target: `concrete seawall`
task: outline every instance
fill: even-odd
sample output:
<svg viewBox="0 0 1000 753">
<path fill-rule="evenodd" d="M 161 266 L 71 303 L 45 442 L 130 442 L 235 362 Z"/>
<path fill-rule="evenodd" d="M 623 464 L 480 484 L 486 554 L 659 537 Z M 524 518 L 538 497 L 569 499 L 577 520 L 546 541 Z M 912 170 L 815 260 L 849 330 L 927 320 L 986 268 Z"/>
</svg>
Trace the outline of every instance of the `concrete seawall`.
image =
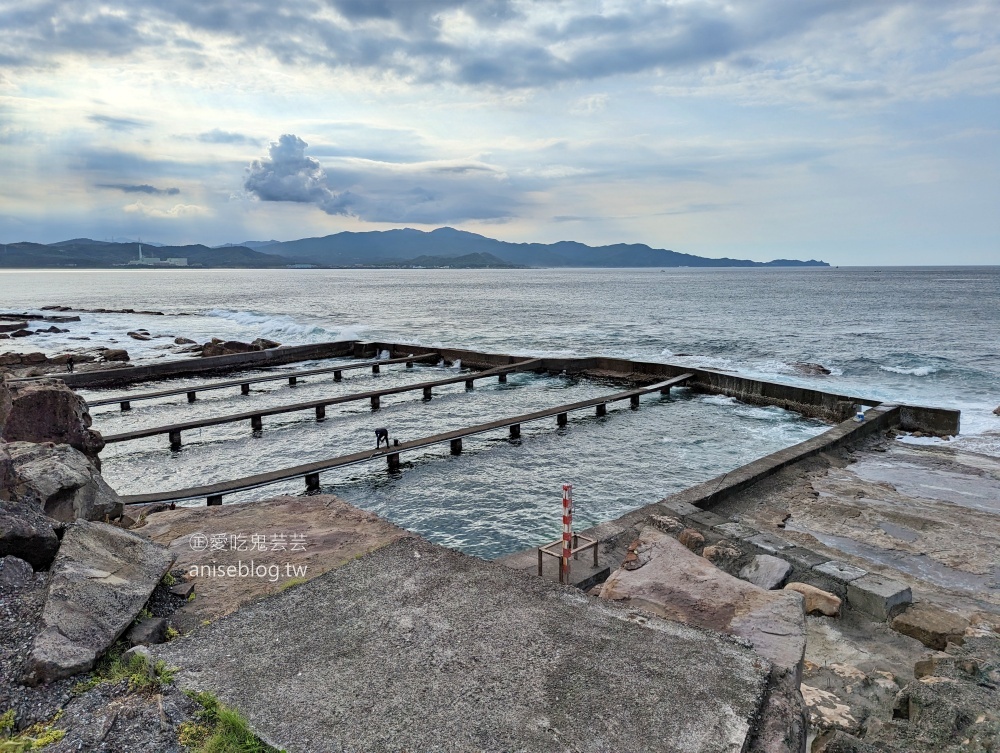
<svg viewBox="0 0 1000 753">
<path fill-rule="evenodd" d="M 139 382 L 196 375 L 208 375 L 232 371 L 237 369 L 266 367 L 309 360 L 348 356 L 352 355 L 355 341 L 338 341 L 296 346 L 287 346 L 252 352 L 171 361 L 114 369 L 61 374 L 55 375 L 69 386 L 75 388 L 96 388 L 122 386 Z"/>
</svg>

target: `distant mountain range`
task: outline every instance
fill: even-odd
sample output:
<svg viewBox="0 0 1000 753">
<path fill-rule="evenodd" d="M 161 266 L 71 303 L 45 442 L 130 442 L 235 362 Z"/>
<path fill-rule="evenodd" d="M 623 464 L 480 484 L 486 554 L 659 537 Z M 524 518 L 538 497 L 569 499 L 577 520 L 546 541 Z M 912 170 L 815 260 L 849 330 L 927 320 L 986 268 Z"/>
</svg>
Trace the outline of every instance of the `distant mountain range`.
<svg viewBox="0 0 1000 753">
<path fill-rule="evenodd" d="M 511 243 L 448 227 L 428 232 L 411 229 L 364 232 L 344 232 L 319 238 L 309 238 L 286 242 L 270 241 L 250 241 L 211 248 L 202 245 L 180 246 L 157 246 L 144 251 L 144 256 L 186 258 L 189 266 L 221 268 L 268 268 L 303 265 L 339 268 L 425 267 L 430 268 L 601 267 L 826 267 L 826 262 L 781 259 L 765 262 L 728 258 L 712 259 L 636 244 L 593 246 L 571 241 L 551 243 Z M 138 258 L 138 244 L 77 239 L 54 244 L 12 243 L 0 249 L 0 267 L 106 267 L 125 264 Z"/>
</svg>

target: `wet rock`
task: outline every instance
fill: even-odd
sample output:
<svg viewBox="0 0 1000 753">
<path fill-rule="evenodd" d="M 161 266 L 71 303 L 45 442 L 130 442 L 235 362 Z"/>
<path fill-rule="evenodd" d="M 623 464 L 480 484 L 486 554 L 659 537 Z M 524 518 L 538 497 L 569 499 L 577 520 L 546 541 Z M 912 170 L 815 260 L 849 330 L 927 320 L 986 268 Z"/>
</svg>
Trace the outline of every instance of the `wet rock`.
<svg viewBox="0 0 1000 753">
<path fill-rule="evenodd" d="M 812 376 L 827 375 L 831 375 L 831 370 L 821 364 L 808 362 L 794 362 L 796 363 L 789 364 L 801 374 Z"/>
<path fill-rule="evenodd" d="M 79 519 L 92 520 L 115 519 L 123 513 L 122 499 L 104 480 L 84 454 L 68 445 L 38 444 L 26 442 L 14 442 L 7 445 L 18 479 L 16 489 L 19 497 L 32 499 L 50 517 L 58 521 L 69 523 Z"/>
<path fill-rule="evenodd" d="M 683 545 L 693 552 L 699 552 L 704 545 L 705 540 L 703 535 L 695 529 L 689 528 L 685 528 L 678 536 L 678 541 Z"/>
<path fill-rule="evenodd" d="M 0 332 L 11 332 L 26 329 L 28 325 L 27 321 L 19 321 L 21 322 L 7 323 L 0 323 Z"/>
<path fill-rule="evenodd" d="M 959 642 L 970 622 L 961 616 L 927 603 L 916 603 L 894 618 L 891 623 L 892 629 L 919 641 L 928 647 L 940 651 L 944 650 L 949 642 Z"/>
<path fill-rule="evenodd" d="M 280 347 L 281 343 L 264 338 L 257 338 L 250 344 L 254 349 L 261 350 Z"/>
<path fill-rule="evenodd" d="M 195 341 L 188 338 L 182 337 L 175 337 L 173 342 L 178 345 L 188 345 L 195 344 Z"/>
<path fill-rule="evenodd" d="M 32 582 L 34 574 L 31 564 L 24 560 L 14 556 L 5 556 L 0 559 L 0 590 L 16 590 Z"/>
<path fill-rule="evenodd" d="M 29 336 L 34 333 L 30 330 L 22 328 L 17 330 L 10 333 L 10 337 L 15 338 L 20 338 Z"/>
<path fill-rule="evenodd" d="M 97 658 L 128 628 L 175 559 L 166 549 L 132 533 L 102 523 L 79 521 L 67 527 L 59 553 L 54 562 L 46 601 L 42 613 L 42 630 L 36 637 L 28 660 L 25 681 L 33 685 L 45 683 L 90 669 Z"/>
<path fill-rule="evenodd" d="M 9 442 L 23 442 L 67 444 L 83 453 L 99 467 L 98 453 L 104 446 L 104 441 L 99 432 L 90 428 L 92 422 L 85 400 L 68 388 L 63 381 L 52 379 L 42 379 L 30 382 L 18 382 L 8 383 L 10 403 L 8 409 L 4 412 L 4 401 L 0 399 L 0 437 Z"/>
<path fill-rule="evenodd" d="M 163 643 L 166 637 L 167 623 L 167 619 L 154 617 L 141 620 L 135 625 L 129 629 L 126 635 L 126 640 L 130 646 L 145 645 L 152 645 Z"/>
<path fill-rule="evenodd" d="M 210 342 L 205 344 L 201 347 L 201 353 L 202 357 L 211 357 L 224 355 L 225 351 L 221 343 Z"/>
<path fill-rule="evenodd" d="M 105 349 L 102 354 L 105 361 L 128 362 L 130 358 L 126 349 Z"/>
<path fill-rule="evenodd" d="M 740 572 L 739 577 L 761 588 L 768 590 L 779 588 L 792 571 L 792 566 L 783 559 L 770 555 L 756 555 Z"/>
<path fill-rule="evenodd" d="M 147 333 L 139 332 L 135 331 L 131 331 L 126 334 L 133 339 L 141 341 L 148 341 L 153 338 Z"/>
<path fill-rule="evenodd" d="M 806 583 L 793 582 L 784 586 L 785 590 L 795 591 L 803 595 L 806 613 L 812 615 L 821 615 L 833 617 L 839 616 L 842 603 L 840 598 L 833 594 Z"/>
<path fill-rule="evenodd" d="M 601 589 L 601 597 L 613 600 L 627 600 L 629 604 L 670 619 L 745 638 L 752 644 L 757 652 L 781 668 L 789 670 L 797 680 L 801 675 L 805 644 L 805 617 L 801 595 L 788 591 L 768 591 L 729 575 L 699 556 L 693 554 L 677 540 L 650 527 L 643 530 L 639 540 L 640 546 L 649 545 L 649 559 L 639 570 L 620 569 L 612 574 Z"/>
<path fill-rule="evenodd" d="M 999 406 L 992 412 L 996 415 L 1000 416 L 1000 406 Z"/>
</svg>

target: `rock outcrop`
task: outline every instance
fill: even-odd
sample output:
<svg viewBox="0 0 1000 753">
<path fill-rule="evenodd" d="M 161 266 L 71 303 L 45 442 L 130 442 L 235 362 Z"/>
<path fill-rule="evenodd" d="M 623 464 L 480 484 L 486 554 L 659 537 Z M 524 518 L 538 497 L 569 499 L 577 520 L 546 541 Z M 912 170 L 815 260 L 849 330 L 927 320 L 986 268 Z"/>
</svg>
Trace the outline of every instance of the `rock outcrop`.
<svg viewBox="0 0 1000 753">
<path fill-rule="evenodd" d="M 17 497 L 35 502 L 47 516 L 63 523 L 69 523 L 79 519 L 90 520 L 116 519 L 123 513 L 123 504 L 118 494 L 107 484 L 87 457 L 83 453 L 68 445 L 39 444 L 26 442 L 13 442 L 6 445 L 17 477 L 14 490 Z"/>
<path fill-rule="evenodd" d="M 99 432 L 90 428 L 92 423 L 85 400 L 68 388 L 63 381 L 53 379 L 41 379 L 27 382 L 5 382 L 0 391 L 9 390 L 8 399 L 0 398 L 0 437 L 8 442 L 50 442 L 70 445 L 84 454 L 100 469 L 98 454 L 104 446 L 104 441 Z"/>
<path fill-rule="evenodd" d="M 42 631 L 35 637 L 24 680 L 33 685 L 53 681 L 90 669 L 96 660 L 131 624 L 160 580 L 173 564 L 174 558 L 166 549 L 130 532 L 102 523 L 79 521 L 68 526 L 53 566 L 47 597 L 42 613 Z"/>
<path fill-rule="evenodd" d="M 697 556 L 672 537 L 650 527 L 641 532 L 637 549 L 643 551 L 646 561 L 640 569 L 619 569 L 610 576 L 601 589 L 601 597 L 613 600 L 625 600 L 630 604 L 666 618 L 741 637 L 749 641 L 758 653 L 793 675 L 796 688 L 801 676 L 806 633 L 802 595 L 788 591 L 768 591 L 729 575 L 703 557 Z"/>
<path fill-rule="evenodd" d="M 43 569 L 49 566 L 53 560 L 59 547 L 59 540 L 53 526 L 54 522 L 43 513 L 37 504 L 26 500 L 0 500 L 0 556 L 13 556 L 26 561 L 36 570 Z"/>
<path fill-rule="evenodd" d="M 207 357 L 259 351 L 272 348 L 279 347 L 280 343 L 262 338 L 258 338 L 251 343 L 247 343 L 233 340 L 225 341 L 218 338 L 214 338 L 210 341 L 201 346 L 202 357 Z"/>
</svg>

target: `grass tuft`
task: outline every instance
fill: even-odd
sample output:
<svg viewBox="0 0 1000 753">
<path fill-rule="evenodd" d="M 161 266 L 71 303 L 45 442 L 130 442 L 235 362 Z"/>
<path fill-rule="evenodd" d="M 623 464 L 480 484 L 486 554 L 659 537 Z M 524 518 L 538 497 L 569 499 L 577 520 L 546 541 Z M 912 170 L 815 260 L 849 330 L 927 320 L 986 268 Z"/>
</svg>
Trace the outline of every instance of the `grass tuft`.
<svg viewBox="0 0 1000 753">
<path fill-rule="evenodd" d="M 185 691 L 187 695 L 199 703 L 203 708 L 196 713 L 198 722 L 186 722 L 180 726 L 179 735 L 180 742 L 196 753 L 284 753 L 260 741 L 251 730 L 245 718 L 236 711 L 221 704 L 213 694 L 206 692 Z"/>
</svg>

